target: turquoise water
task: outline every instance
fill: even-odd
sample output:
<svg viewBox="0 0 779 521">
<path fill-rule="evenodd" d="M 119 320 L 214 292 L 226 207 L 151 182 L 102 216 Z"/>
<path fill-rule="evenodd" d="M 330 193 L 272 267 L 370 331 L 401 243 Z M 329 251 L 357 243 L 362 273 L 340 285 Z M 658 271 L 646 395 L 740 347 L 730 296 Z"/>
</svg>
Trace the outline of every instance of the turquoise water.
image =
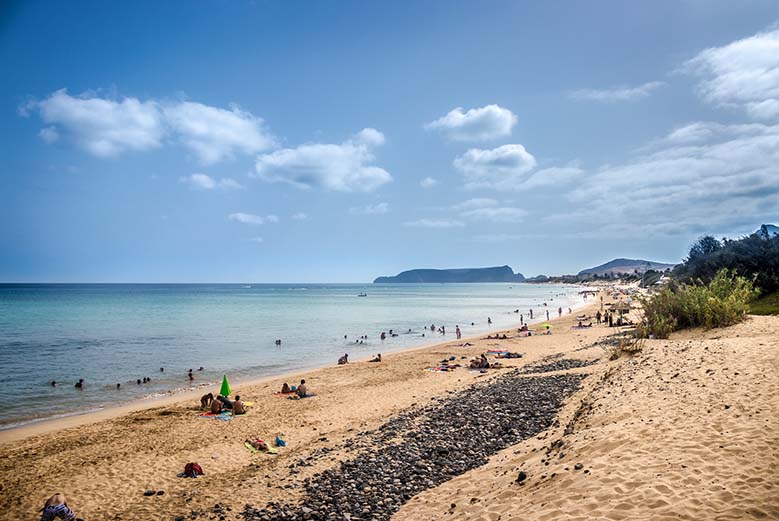
<svg viewBox="0 0 779 521">
<path fill-rule="evenodd" d="M 533 307 L 536 318 L 545 318 L 543 302 L 547 302 L 553 317 L 559 305 L 565 310 L 581 303 L 577 286 L 516 284 L 401 284 L 397 285 L 317 284 L 266 284 L 170 285 L 156 284 L 0 285 L 0 399 L 5 406 L 0 410 L 0 429 L 37 419 L 83 412 L 142 398 L 183 390 L 216 382 L 226 372 L 233 382 L 334 363 L 344 352 L 356 359 L 454 338 L 455 325 L 460 325 L 464 338 L 519 323 L 515 308 L 526 314 Z M 446 337 L 422 329 L 432 323 L 446 326 Z M 400 335 L 380 341 L 379 334 L 391 329 Z M 76 390 L 73 384 L 82 377 L 85 381 L 84 390 Z M 369 336 L 363 345 L 353 343 L 361 335 Z M 149 376 L 152 382 L 139 385 L 135 381 Z M 195 380 L 191 383 L 186 373 L 194 368 Z M 275 345 L 275 339 L 282 339 L 281 347 Z"/>
</svg>

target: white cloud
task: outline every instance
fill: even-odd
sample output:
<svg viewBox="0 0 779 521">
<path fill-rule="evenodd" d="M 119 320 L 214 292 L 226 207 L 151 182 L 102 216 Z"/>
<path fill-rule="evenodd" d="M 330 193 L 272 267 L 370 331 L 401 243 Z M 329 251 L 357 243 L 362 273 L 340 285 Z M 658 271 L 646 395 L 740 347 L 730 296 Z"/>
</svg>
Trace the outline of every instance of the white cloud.
<svg viewBox="0 0 779 521">
<path fill-rule="evenodd" d="M 250 242 L 253 242 L 258 244 L 262 244 L 264 241 L 265 240 L 261 237 L 254 237 L 249 239 Z"/>
<path fill-rule="evenodd" d="M 78 97 L 71 97 L 64 88 L 51 94 L 48 98 L 28 105 L 31 109 L 37 109 L 43 121 L 48 124 L 53 131 L 64 130 L 74 139 L 77 144 L 95 156 L 104 157 L 114 156 L 129 150 L 141 151 L 161 147 L 165 133 L 165 127 L 158 104 L 153 101 L 142 102 L 135 98 L 124 98 L 117 101 L 100 98 L 88 93 Z"/>
<path fill-rule="evenodd" d="M 39 136 L 42 140 L 48 144 L 55 142 L 59 139 L 59 133 L 55 127 L 51 126 L 52 127 L 45 127 L 39 131 Z"/>
<path fill-rule="evenodd" d="M 262 155 L 256 160 L 254 177 L 270 182 L 284 182 L 303 189 L 318 187 L 328 190 L 348 192 L 371 191 L 392 180 L 392 176 L 384 169 L 371 165 L 375 158 L 371 150 L 385 141 L 382 133 L 374 129 L 364 129 L 351 139 L 339 144 L 306 144 L 293 148 L 287 148 Z"/>
<path fill-rule="evenodd" d="M 202 163 L 209 164 L 232 157 L 237 153 L 252 154 L 275 147 L 275 139 L 265 128 L 262 119 L 233 105 L 228 110 L 188 101 L 165 102 L 152 99 L 145 102 L 133 97 L 114 99 L 101 97 L 91 91 L 73 97 L 63 88 L 43 100 L 27 103 L 20 111 L 23 115 L 37 109 L 42 120 L 50 126 L 41 130 L 41 137 L 48 142 L 63 132 L 73 139 L 78 146 L 97 157 L 112 157 L 128 151 L 143 151 L 161 147 L 169 140 L 180 142 L 194 152 Z"/>
<path fill-rule="evenodd" d="M 699 123 L 690 125 L 694 139 L 679 139 L 678 129 L 670 134 L 674 139 L 655 142 L 653 152 L 638 156 L 623 164 L 606 166 L 587 175 L 587 182 L 575 184 L 566 196 L 576 210 L 548 218 L 548 222 L 564 223 L 571 227 L 583 226 L 602 235 L 639 233 L 643 236 L 706 233 L 726 233 L 738 227 L 776 218 L 779 203 L 779 126 L 753 125 L 728 125 Z"/>
<path fill-rule="evenodd" d="M 365 206 L 361 207 L 354 207 L 349 210 L 351 214 L 358 215 L 376 215 L 385 214 L 390 210 L 387 202 L 381 202 L 383 203 L 372 204 L 374 205 L 369 204 Z"/>
<path fill-rule="evenodd" d="M 256 225 L 261 225 L 267 223 L 277 223 L 279 220 L 277 216 L 271 214 L 266 216 L 261 216 L 253 214 L 239 212 L 227 215 L 229 220 L 245 224 Z"/>
<path fill-rule="evenodd" d="M 619 86 L 606 89 L 582 89 L 571 92 L 568 97 L 578 101 L 591 101 L 611 103 L 612 102 L 631 101 L 647 97 L 655 90 L 665 85 L 665 82 L 653 81 L 636 86 Z"/>
<path fill-rule="evenodd" d="M 472 149 L 454 159 L 454 167 L 462 173 L 466 182 L 466 188 L 505 188 L 521 182 L 526 174 L 535 168 L 537 163 L 534 157 L 520 144 L 510 144 L 491 149 Z"/>
<path fill-rule="evenodd" d="M 421 219 L 404 223 L 405 226 L 414 227 L 418 227 L 442 229 L 462 227 L 466 225 L 461 221 L 450 219 Z"/>
<path fill-rule="evenodd" d="M 438 184 L 437 180 L 431 177 L 424 177 L 420 182 L 420 186 L 423 188 L 428 189 L 433 187 Z"/>
<path fill-rule="evenodd" d="M 207 190 L 222 189 L 226 190 L 231 189 L 242 189 L 245 187 L 233 179 L 229 178 L 224 178 L 217 180 L 205 174 L 197 173 L 188 176 L 179 178 L 179 181 L 183 183 L 188 184 L 191 188 L 199 190 Z"/>
<path fill-rule="evenodd" d="M 550 186 L 554 186 L 562 188 L 569 186 L 573 183 L 583 182 L 587 179 L 584 176 L 585 171 L 577 165 L 574 164 L 562 167 L 552 167 L 536 171 L 528 178 L 523 182 L 515 187 L 516 190 L 530 190 Z"/>
<path fill-rule="evenodd" d="M 460 211 L 481 208 L 498 206 L 500 204 L 497 200 L 490 198 L 472 198 L 452 206 L 454 210 Z"/>
<path fill-rule="evenodd" d="M 174 133 L 183 144 L 193 151 L 203 164 L 210 164 L 232 157 L 238 152 L 249 155 L 275 147 L 275 138 L 265 129 L 263 120 L 233 105 L 227 110 L 198 103 L 186 101 L 163 105 L 163 114 Z"/>
<path fill-rule="evenodd" d="M 528 212 L 520 208 L 504 207 L 486 207 L 484 208 L 477 208 L 460 213 L 462 217 L 468 219 L 483 220 L 493 222 L 521 222 Z"/>
<path fill-rule="evenodd" d="M 779 30 L 772 30 L 741 39 L 720 47 L 714 47 L 704 50 L 686 63 L 683 69 L 694 74 L 700 78 L 698 92 L 706 102 L 728 107 L 741 107 L 751 117 L 758 119 L 773 119 L 779 116 Z"/>
<path fill-rule="evenodd" d="M 461 107 L 453 108 L 449 113 L 426 125 L 426 129 L 438 131 L 448 139 L 460 141 L 484 141 L 509 136 L 518 119 L 509 109 L 503 108 L 495 104 L 491 104 L 484 107 L 471 109 L 464 112 Z"/>
<path fill-rule="evenodd" d="M 294 220 L 296 220 L 300 221 L 305 220 L 309 217 L 306 213 L 302 212 L 298 212 L 294 214 L 290 217 Z"/>
</svg>

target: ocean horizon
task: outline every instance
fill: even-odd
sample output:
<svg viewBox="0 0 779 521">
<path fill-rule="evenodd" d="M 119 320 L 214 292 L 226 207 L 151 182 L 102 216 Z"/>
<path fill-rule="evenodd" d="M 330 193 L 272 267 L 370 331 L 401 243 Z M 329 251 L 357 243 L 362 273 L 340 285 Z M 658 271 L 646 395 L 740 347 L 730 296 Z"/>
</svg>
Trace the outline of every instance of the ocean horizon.
<svg viewBox="0 0 779 521">
<path fill-rule="evenodd" d="M 185 283 L 0 283 L 0 397 L 7 406 L 0 412 L 0 429 L 11 428 L 35 421 L 81 413 L 216 384 L 225 373 L 234 383 L 334 364 L 345 353 L 356 359 L 454 339 L 458 324 L 464 338 L 509 327 L 529 318 L 529 309 L 534 309 L 533 323 L 557 315 L 557 308 L 573 308 L 582 302 L 579 286 L 518 283 L 411 284 Z M 430 324 L 446 327 L 446 336 L 428 331 Z M 82 377 L 85 383 L 81 391 L 73 386 Z M 191 368 L 195 379 L 187 377 Z M 147 377 L 151 382 L 137 384 Z"/>
</svg>

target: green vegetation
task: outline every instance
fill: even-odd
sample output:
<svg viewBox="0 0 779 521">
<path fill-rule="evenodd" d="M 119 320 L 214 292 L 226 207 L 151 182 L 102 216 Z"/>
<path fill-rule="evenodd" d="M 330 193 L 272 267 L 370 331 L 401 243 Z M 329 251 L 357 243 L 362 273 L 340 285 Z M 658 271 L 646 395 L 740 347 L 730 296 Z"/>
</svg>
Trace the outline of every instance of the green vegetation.
<svg viewBox="0 0 779 521">
<path fill-rule="evenodd" d="M 724 239 L 720 241 L 710 236 L 703 237 L 693 244 L 685 261 L 674 269 L 673 277 L 683 282 L 693 283 L 699 280 L 708 283 L 723 269 L 728 269 L 739 275 L 751 279 L 763 295 L 779 291 L 779 236 L 770 236 L 756 233 L 738 240 Z"/>
<path fill-rule="evenodd" d="M 707 284 L 700 280 L 692 283 L 682 283 L 675 281 L 660 290 L 652 296 L 641 300 L 644 311 L 644 316 L 637 329 L 637 336 L 645 338 L 651 336 L 658 338 L 666 338 L 674 331 L 687 328 L 698 327 L 711 328 L 728 326 L 743 320 L 750 308 L 750 303 L 757 297 L 758 293 L 750 279 L 736 274 L 727 269 L 720 269 Z"/>
<path fill-rule="evenodd" d="M 774 292 L 774 293 L 766 295 L 753 302 L 750 306 L 750 313 L 757 315 L 779 315 L 779 292 Z"/>
</svg>

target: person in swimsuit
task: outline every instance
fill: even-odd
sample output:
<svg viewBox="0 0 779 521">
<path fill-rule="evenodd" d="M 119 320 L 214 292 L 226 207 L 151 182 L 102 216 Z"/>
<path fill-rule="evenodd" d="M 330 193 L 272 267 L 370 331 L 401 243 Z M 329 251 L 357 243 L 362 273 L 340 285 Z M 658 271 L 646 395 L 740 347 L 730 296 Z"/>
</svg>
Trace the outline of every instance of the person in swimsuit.
<svg viewBox="0 0 779 521">
<path fill-rule="evenodd" d="M 68 507 L 65 496 L 60 493 L 54 493 L 46 502 L 42 510 L 41 521 L 54 521 L 57 519 L 64 521 L 75 521 L 75 515 L 72 510 Z"/>
<path fill-rule="evenodd" d="M 305 398 L 307 395 L 307 387 L 305 379 L 300 380 L 300 384 L 297 388 L 296 392 L 299 398 Z"/>
<path fill-rule="evenodd" d="M 239 395 L 236 395 L 235 400 L 232 404 L 233 415 L 241 415 L 246 413 L 245 405 L 241 400 Z"/>
</svg>

